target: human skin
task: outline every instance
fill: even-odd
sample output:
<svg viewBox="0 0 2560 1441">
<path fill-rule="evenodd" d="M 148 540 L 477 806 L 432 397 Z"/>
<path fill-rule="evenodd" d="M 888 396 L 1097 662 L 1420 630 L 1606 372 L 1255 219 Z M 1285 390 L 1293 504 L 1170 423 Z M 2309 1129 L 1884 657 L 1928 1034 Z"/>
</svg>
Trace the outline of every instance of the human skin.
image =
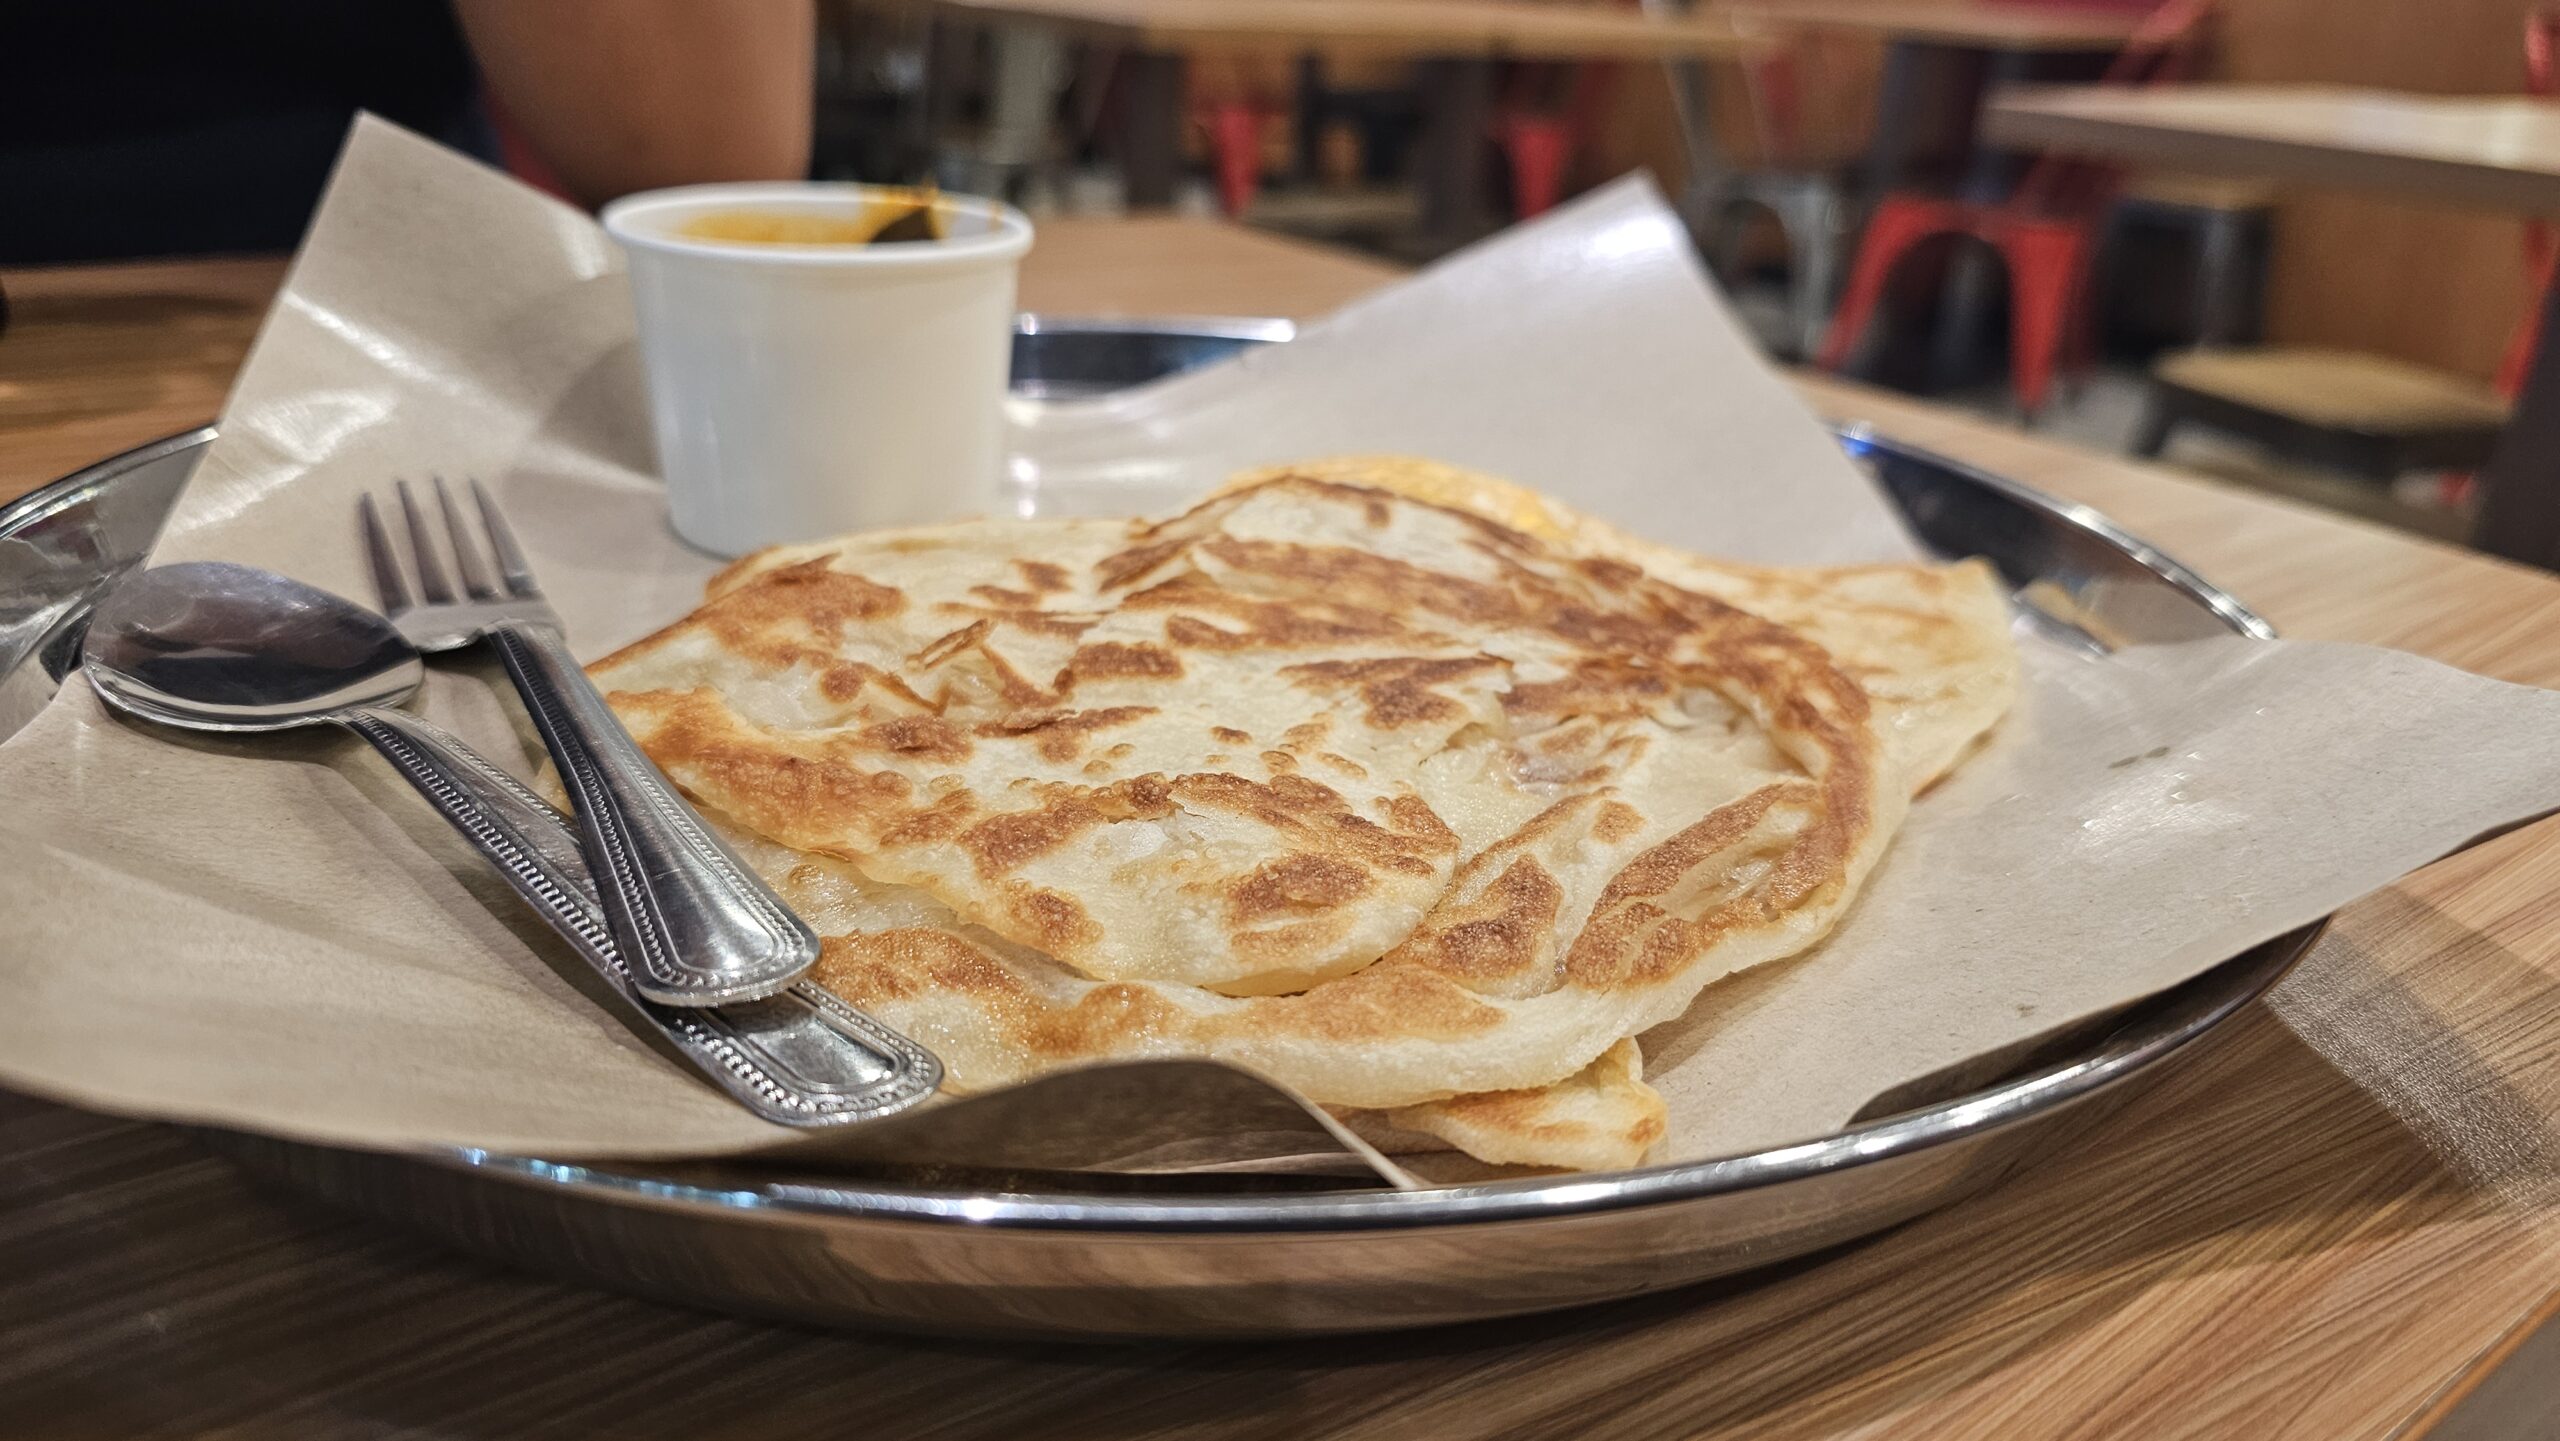
<svg viewBox="0 0 2560 1441">
<path fill-rule="evenodd" d="M 813 124 L 814 0 L 456 0 L 456 10 L 494 106 L 573 198 L 592 207 L 637 190 L 711 181 L 798 179 L 807 173 Z"/>
</svg>

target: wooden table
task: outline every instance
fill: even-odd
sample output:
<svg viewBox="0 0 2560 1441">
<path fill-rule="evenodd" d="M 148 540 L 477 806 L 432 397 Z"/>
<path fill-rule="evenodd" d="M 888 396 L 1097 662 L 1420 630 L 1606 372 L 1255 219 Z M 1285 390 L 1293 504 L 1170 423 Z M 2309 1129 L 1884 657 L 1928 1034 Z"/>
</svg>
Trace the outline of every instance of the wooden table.
<svg viewBox="0 0 2560 1441">
<path fill-rule="evenodd" d="M 1925 125 L 1926 75 L 1940 74 L 1939 99 L 1954 106 L 1960 133 L 1952 139 L 1976 161 L 1966 186 L 1979 190 L 2000 177 L 1988 167 L 1986 154 L 1973 146 L 1975 124 L 1987 84 L 2009 84 L 2028 78 L 2041 60 L 2083 61 L 2116 53 L 2146 18 L 2138 11 L 1959 0 L 1742 0 L 1721 10 L 1730 23 L 1747 32 L 1805 26 L 1873 34 L 1889 47 L 1865 181 L 1877 193 L 1900 181 Z"/>
<path fill-rule="evenodd" d="M 2192 85 L 2155 88 L 2073 87 L 2031 88 L 1995 96 L 1988 108 L 1985 133 L 1997 143 L 2310 185 L 2386 190 L 2409 197 L 2528 214 L 2560 214 L 2560 105 L 2521 97 L 2443 97 L 2340 87 L 2257 87 Z"/>
<path fill-rule="evenodd" d="M 224 392 L 285 269 L 282 259 L 252 258 L 168 264 L 140 264 L 0 272 L 0 292 L 7 296 L 11 322 L 0 334 L 0 501 L 124 448 L 202 423 L 219 409 Z"/>
<path fill-rule="evenodd" d="M 2377 190 L 2468 207 L 2546 216 L 2560 215 L 2560 107 L 2514 97 L 2436 97 L 2358 88 L 2200 86 L 2133 91 L 2080 87 L 2018 90 L 1995 97 L 1986 114 L 1986 132 L 1998 142 L 2139 163 L 2247 175 L 2305 184 Z M 2542 300 L 2544 339 L 2494 459 L 2479 473 L 2483 490 L 2474 541 L 2492 552 L 2547 567 L 2560 566 L 2560 286 Z"/>
<path fill-rule="evenodd" d="M 1744 0 L 1722 11 L 1736 23 L 1759 25 L 1809 25 L 1865 31 L 1893 41 L 1941 45 L 2013 53 L 2070 53 L 2113 52 L 2132 36 L 2145 17 L 2140 10 L 2009 3 L 1969 3 L 1965 0 Z"/>
<path fill-rule="evenodd" d="M 2124 1110 L 2105 1135 L 2053 1156 L 1989 1196 L 1775 1276 L 1543 1318 L 1416 1335 L 1227 1348 L 1090 1349 L 833 1336 L 711 1317 L 509 1274 L 295 1200 L 263 1197 L 175 1133 L 0 1095 L 0 1413 L 12 1437 L 438 1435 L 713 1436 L 1389 1438 L 1802 1436 L 1891 1438 L 2548 1436 L 2559 1417 L 2560 1330 L 2538 1331 L 2560 1302 L 2560 827 L 2546 822 L 2471 850 L 2350 908 L 2290 980 Z M 2043 440 L 1833 381 L 1806 382 L 1817 405 L 2102 508 L 2237 590 L 2293 634 L 2395 644 L 2512 680 L 2560 687 L 2560 581 L 2521 568 Z M 1390 277 L 1378 266 L 1196 222 L 1049 225 L 1025 272 L 1025 303 L 1058 310 L 1319 312 Z M 121 277 L 178 298 L 238 282 L 182 269 L 54 278 L 109 295 Z M 22 476 L 53 428 L 0 425 L 0 475 Z M 156 340 L 141 324 L 73 364 L 112 375 Z M 182 357 L 161 397 L 218 394 L 218 369 Z M 144 414 L 105 445 L 166 426 Z M 33 328 L 0 345 L 64 346 Z"/>
<path fill-rule="evenodd" d="M 1172 201 L 1182 152 L 1186 56 L 1197 48 L 1267 47 L 1289 51 L 1361 51 L 1417 60 L 1427 115 L 1419 147 L 1423 230 L 1444 244 L 1466 239 L 1487 227 L 1480 165 L 1490 120 L 1493 64 L 1507 60 L 1696 60 L 1739 53 L 1742 42 L 1723 21 L 1521 0 L 1017 0 L 933 0 L 937 20 L 1022 27 L 1110 45 L 1126 52 L 1122 76 L 1128 113 L 1122 161 L 1129 200 L 1140 207 L 1160 207 Z M 1706 140 L 1695 112 L 1683 118 L 1692 152 Z"/>
<path fill-rule="evenodd" d="M 1720 20 L 1661 17 L 1632 10 L 1523 0 L 1128 0 L 933 0 L 941 11 L 993 21 L 1043 24 L 1073 35 L 1156 52 L 1179 52 L 1197 46 L 1299 48 L 1318 47 L 1337 52 L 1365 51 L 1403 57 L 1465 53 L 1493 58 L 1535 60 L 1709 58 L 1732 53 L 1737 38 Z"/>
</svg>

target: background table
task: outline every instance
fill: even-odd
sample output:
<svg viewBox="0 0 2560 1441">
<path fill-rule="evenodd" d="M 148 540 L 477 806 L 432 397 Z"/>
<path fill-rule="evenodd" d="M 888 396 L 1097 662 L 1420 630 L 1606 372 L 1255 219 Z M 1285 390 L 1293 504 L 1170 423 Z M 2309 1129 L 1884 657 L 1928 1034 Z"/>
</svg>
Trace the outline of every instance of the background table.
<svg viewBox="0 0 2560 1441">
<path fill-rule="evenodd" d="M 1196 45 L 1298 47 L 1403 55 L 1465 53 L 1512 59 L 1654 59 L 1727 54 L 1735 42 L 1730 29 L 1717 20 L 1660 17 L 1631 10 L 1520 0 L 1106 0 L 933 0 L 937 8 L 954 15 L 1050 25 L 1080 36 L 1170 53 Z"/>
<path fill-rule="evenodd" d="M 1972 3 L 1968 0 L 1744 0 L 1723 10 L 1737 22 L 1820 25 L 1868 31 L 1897 42 L 1930 43 L 1991 51 L 2064 53 L 2115 50 L 2131 37 L 2144 18 L 2140 10 L 2004 3 Z"/>
<path fill-rule="evenodd" d="M 1182 153 L 1186 53 L 1200 47 L 1369 52 L 1417 60 L 1427 113 L 1419 153 L 1423 232 L 1443 242 L 1467 238 L 1486 226 L 1481 170 L 1490 121 L 1493 63 L 1506 60 L 1693 60 L 1738 54 L 1742 42 L 1719 19 L 1679 18 L 1589 6 L 1541 4 L 1528 0 L 1035 0 L 933 0 L 937 20 L 1038 27 L 1061 35 L 1113 45 L 1126 51 L 1127 133 L 1122 161 L 1130 203 L 1155 208 L 1171 202 Z M 1705 140 L 1694 113 L 1684 121 L 1693 155 Z"/>
<path fill-rule="evenodd" d="M 2330 87 L 2195 86 L 2137 91 L 2084 88 L 2028 89 L 1993 97 L 1985 130 L 1997 142 L 2142 163 L 2261 176 L 2285 181 L 2387 191 L 2478 208 L 2560 216 L 2560 107 L 2511 97 L 2438 97 Z M 2560 566 L 2560 285 L 2543 298 L 2542 343 L 2495 456 L 2479 474 L 2482 492 L 2474 541 L 2488 551 L 2548 567 Z"/>
<path fill-rule="evenodd" d="M 2051 5 L 1968 3 L 1964 0 L 1744 0 L 1719 11 L 1732 24 L 1747 31 L 1798 26 L 1854 31 L 1876 36 L 1889 47 L 1863 184 L 1875 194 L 1902 182 L 1916 147 L 1930 131 L 1953 125 L 1957 133 L 1944 137 L 1960 151 L 1975 149 L 1965 187 L 1985 199 L 1996 198 L 1998 173 L 1989 155 L 1973 147 L 1976 117 L 1988 84 L 2026 80 L 2040 59 L 2084 59 L 2114 55 L 2145 18 L 2138 12 Z M 1933 127 L 1924 109 L 1933 102 L 1956 112 Z"/>
<path fill-rule="evenodd" d="M 2415 197 L 2526 214 L 2560 214 L 2560 105 L 2521 97 L 2441 97 L 2342 87 L 2250 87 L 2202 84 L 2157 88 L 2067 87 L 2025 89 L 1994 96 L 1988 108 L 1984 132 L 1994 143 L 2306 184 L 2385 190 Z"/>
<path fill-rule="evenodd" d="M 174 1132 L 0 1095 L 0 1415 L 12 1437 L 218 1432 L 263 1438 L 378 1434 L 711 1436 L 1391 1438 L 1796 1436 L 1921 1438 L 2534 1436 L 2560 1423 L 2549 1319 L 2560 1294 L 2560 826 L 2544 823 L 2478 847 L 2350 908 L 2290 980 L 2129 1105 L 2101 1136 L 2052 1156 L 1990 1195 L 1837 1254 L 1754 1279 L 1557 1316 L 1382 1338 L 1117 1350 L 834 1336 L 717 1318 L 510 1274 L 290 1198 L 265 1198 Z M 2233 588 L 2294 634 L 2395 644 L 2516 681 L 2560 686 L 2560 580 L 1846 386 L 1807 382 L 1821 407 L 2100 507 Z M 1055 310 L 1318 313 L 1390 277 L 1365 262 L 1199 222 L 1049 224 L 1023 278 L 1026 305 Z M 40 317 L 0 341 L 0 372 L 20 384 L 19 347 L 63 358 L 83 333 L 97 340 L 43 378 L 75 391 L 80 373 L 163 377 L 121 435 L 105 415 L 62 420 L 105 447 L 170 427 L 150 406 L 215 400 L 221 366 L 187 350 L 163 373 L 142 356 L 165 335 L 146 315 L 247 289 L 248 269 L 214 266 L 8 277 L 15 293 L 131 294 L 121 339 Z M 24 478 L 56 428 L 0 415 L 0 477 Z"/>
</svg>

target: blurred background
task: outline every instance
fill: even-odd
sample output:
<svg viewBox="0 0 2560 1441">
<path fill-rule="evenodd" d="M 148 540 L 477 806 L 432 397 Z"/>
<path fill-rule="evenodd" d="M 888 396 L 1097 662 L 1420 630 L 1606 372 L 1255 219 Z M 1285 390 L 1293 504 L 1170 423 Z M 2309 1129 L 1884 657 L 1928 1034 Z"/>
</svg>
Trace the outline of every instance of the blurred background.
<svg viewBox="0 0 2560 1441">
<path fill-rule="evenodd" d="M 1653 173 L 1771 355 L 2434 535 L 2464 536 L 2475 485 L 2529 367 L 2548 239 L 2532 216 L 2318 183 L 2282 166 L 2150 164 L 2001 147 L 1985 135 L 1984 108 L 2008 86 L 2063 81 L 2145 92 L 2203 85 L 2356 86 L 2407 96 L 2537 97 L 2550 87 L 2550 18 L 2527 0 L 1464 0 L 381 0 L 365 5 L 94 0 L 0 13 L 0 268 L 290 249 L 352 110 L 375 109 L 584 205 L 664 183 L 789 175 L 925 183 L 1006 197 L 1038 216 L 1171 211 L 1419 263 L 1634 169 Z M 0 352 L 0 407 L 45 402 L 40 358 Z"/>
</svg>

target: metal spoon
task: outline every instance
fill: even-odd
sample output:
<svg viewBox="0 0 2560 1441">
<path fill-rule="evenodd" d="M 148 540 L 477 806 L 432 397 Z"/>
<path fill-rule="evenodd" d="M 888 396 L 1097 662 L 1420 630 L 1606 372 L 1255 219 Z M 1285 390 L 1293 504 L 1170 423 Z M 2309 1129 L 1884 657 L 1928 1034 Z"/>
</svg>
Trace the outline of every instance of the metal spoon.
<svg viewBox="0 0 2560 1441">
<path fill-rule="evenodd" d="M 394 706 L 419 688 L 425 672 L 418 654 L 383 617 L 345 598 L 258 568 L 219 562 L 187 562 L 133 573 L 96 609 L 84 641 L 83 669 L 102 699 L 124 713 L 179 728 L 237 733 L 335 724 L 369 741 L 613 987 L 716 1083 L 767 1120 L 806 1128 L 880 1116 L 922 1100 L 937 1090 L 942 1070 L 931 1053 L 806 982 L 769 1000 L 707 1010 L 667 1008 L 641 999 L 607 925 L 577 839 L 560 813 L 463 743 Z"/>
</svg>

